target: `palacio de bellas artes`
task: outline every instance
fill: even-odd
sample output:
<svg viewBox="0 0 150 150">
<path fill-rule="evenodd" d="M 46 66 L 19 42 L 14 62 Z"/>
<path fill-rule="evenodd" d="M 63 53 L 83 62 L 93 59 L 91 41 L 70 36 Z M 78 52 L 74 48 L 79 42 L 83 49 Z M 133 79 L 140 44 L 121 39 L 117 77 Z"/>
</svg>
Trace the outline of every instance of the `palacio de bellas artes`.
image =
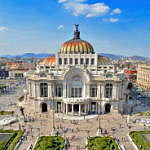
<svg viewBox="0 0 150 150">
<path fill-rule="evenodd" d="M 31 113 L 42 113 L 54 111 L 56 114 L 60 114 L 66 116 L 85 116 L 97 114 L 104 114 L 112 112 L 115 113 L 124 113 L 132 111 L 130 108 L 129 111 L 126 107 L 126 103 L 129 99 L 129 82 L 126 77 L 122 74 L 118 72 L 118 68 L 112 62 L 109 58 L 96 54 L 94 50 L 94 46 L 88 42 L 81 39 L 79 25 L 75 24 L 74 34 L 72 39 L 65 42 L 61 46 L 56 55 L 45 58 L 40 62 L 36 68 L 36 71 L 28 72 L 26 80 L 27 88 L 25 94 L 24 101 L 22 107 L 28 108 L 25 111 L 31 111 Z"/>
</svg>

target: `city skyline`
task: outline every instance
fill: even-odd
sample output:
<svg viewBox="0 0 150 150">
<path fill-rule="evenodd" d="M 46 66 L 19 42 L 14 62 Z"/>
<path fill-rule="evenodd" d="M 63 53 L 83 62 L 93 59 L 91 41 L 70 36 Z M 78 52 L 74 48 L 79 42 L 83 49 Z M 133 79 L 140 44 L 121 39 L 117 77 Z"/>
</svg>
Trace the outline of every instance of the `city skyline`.
<svg viewBox="0 0 150 150">
<path fill-rule="evenodd" d="M 65 41 L 71 39 L 73 36 L 73 26 L 75 23 L 80 24 L 81 38 L 88 41 L 92 44 L 94 48 L 97 53 L 107 53 L 123 55 L 128 56 L 134 55 L 145 56 L 150 56 L 148 36 L 150 32 L 149 27 L 149 23 L 150 23 L 148 19 L 150 15 L 149 6 L 150 8 L 150 2 L 146 1 L 147 0 L 139 1 L 134 0 L 131 2 L 128 0 L 124 2 L 103 0 L 102 1 L 96 0 L 89 1 L 87 0 L 44 0 L 41 4 L 41 0 L 23 0 L 21 1 L 17 0 L 13 1 L 9 0 L 6 1 L 0 0 L 1 3 L 0 8 L 1 9 L 0 14 L 0 51 L 1 55 L 10 54 L 19 54 L 28 52 L 39 53 L 57 53 L 61 44 Z"/>
</svg>

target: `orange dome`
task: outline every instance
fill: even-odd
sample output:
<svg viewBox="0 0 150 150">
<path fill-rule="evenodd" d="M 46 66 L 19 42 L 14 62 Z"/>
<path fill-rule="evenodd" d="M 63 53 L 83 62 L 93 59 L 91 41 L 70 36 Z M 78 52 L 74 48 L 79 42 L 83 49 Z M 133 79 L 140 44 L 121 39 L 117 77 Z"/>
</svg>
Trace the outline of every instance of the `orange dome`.
<svg viewBox="0 0 150 150">
<path fill-rule="evenodd" d="M 80 39 L 80 31 L 78 30 L 78 26 L 80 25 L 75 25 L 76 29 L 74 32 L 74 38 L 71 40 L 67 41 L 63 44 L 62 45 L 60 49 L 60 53 L 67 54 L 87 54 L 94 53 L 94 50 L 91 44 L 88 42 Z"/>
<path fill-rule="evenodd" d="M 79 39 L 72 39 L 74 40 L 70 40 L 66 42 L 63 44 L 62 45 L 60 51 L 60 53 L 71 54 L 85 54 L 94 53 L 94 50 L 91 44 L 83 40 Z"/>
<path fill-rule="evenodd" d="M 42 62 L 39 64 L 46 65 L 54 65 L 56 62 L 56 57 L 54 56 L 49 56 L 51 57 L 44 58 Z"/>
</svg>

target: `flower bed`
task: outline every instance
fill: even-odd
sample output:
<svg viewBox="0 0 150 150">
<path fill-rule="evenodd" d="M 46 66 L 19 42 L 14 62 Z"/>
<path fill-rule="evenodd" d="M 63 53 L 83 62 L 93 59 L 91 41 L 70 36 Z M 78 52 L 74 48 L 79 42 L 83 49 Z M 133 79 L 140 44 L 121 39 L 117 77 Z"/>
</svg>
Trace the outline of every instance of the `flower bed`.
<svg viewBox="0 0 150 150">
<path fill-rule="evenodd" d="M 65 141 L 62 137 L 58 136 L 43 136 L 39 138 L 35 146 L 34 150 L 63 150 Z"/>
<path fill-rule="evenodd" d="M 0 136 L 1 134 L 0 143 L 0 150 L 14 150 L 14 149 L 16 145 L 19 141 L 22 135 L 23 135 L 23 131 L 19 130 L 18 131 L 10 130 L 0 130 Z"/>
<path fill-rule="evenodd" d="M 111 137 L 102 137 L 96 136 L 98 137 L 90 137 L 88 138 L 88 142 L 87 149 L 90 150 L 119 150 L 118 146 L 114 139 Z"/>
<path fill-rule="evenodd" d="M 150 148 L 150 131 L 132 131 L 134 132 L 130 132 L 130 134 L 129 134 L 133 141 L 135 143 L 139 150 L 149 150 Z"/>
</svg>

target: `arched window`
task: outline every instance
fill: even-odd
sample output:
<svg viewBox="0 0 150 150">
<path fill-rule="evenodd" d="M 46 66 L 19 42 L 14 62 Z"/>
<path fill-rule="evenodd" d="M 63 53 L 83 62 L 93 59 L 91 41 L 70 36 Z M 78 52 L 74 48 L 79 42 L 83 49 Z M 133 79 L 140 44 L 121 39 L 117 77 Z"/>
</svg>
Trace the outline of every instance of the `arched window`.
<svg viewBox="0 0 150 150">
<path fill-rule="evenodd" d="M 105 105 L 105 113 L 110 113 L 111 111 L 111 103 L 110 105 L 109 103 Z"/>
<path fill-rule="evenodd" d="M 43 112 L 47 112 L 47 104 L 46 103 L 42 103 L 41 106 L 41 111 Z"/>
<path fill-rule="evenodd" d="M 82 97 L 83 85 L 81 78 L 78 76 L 76 76 L 72 78 L 71 89 L 71 97 L 75 98 L 76 97 Z"/>
<path fill-rule="evenodd" d="M 105 97 L 108 98 L 112 98 L 112 93 L 113 85 L 111 84 L 106 84 L 105 89 Z"/>
<path fill-rule="evenodd" d="M 48 84 L 46 83 L 41 83 L 40 86 L 40 97 L 48 97 Z"/>
</svg>

